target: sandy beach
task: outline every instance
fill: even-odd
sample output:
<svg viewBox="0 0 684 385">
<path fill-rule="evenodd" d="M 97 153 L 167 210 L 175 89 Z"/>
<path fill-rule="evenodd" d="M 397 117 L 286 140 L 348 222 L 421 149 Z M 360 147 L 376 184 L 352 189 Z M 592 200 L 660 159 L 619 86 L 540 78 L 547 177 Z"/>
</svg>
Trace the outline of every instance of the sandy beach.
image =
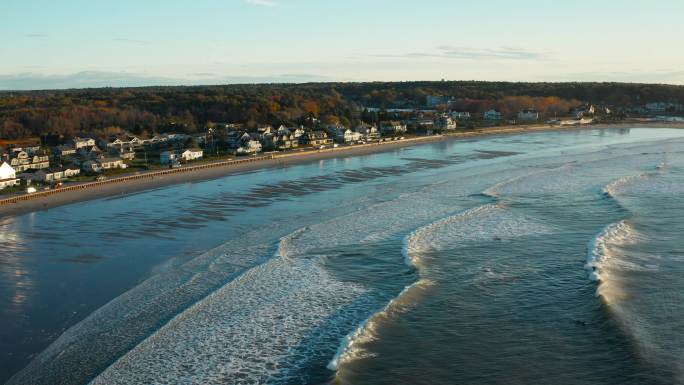
<svg viewBox="0 0 684 385">
<path fill-rule="evenodd" d="M 615 124 L 601 124 L 577 126 L 538 125 L 524 126 L 503 126 L 464 132 L 458 132 L 444 135 L 409 138 L 395 141 L 298 152 L 276 153 L 269 159 L 261 159 L 250 162 L 236 163 L 198 169 L 187 166 L 187 170 L 177 169 L 175 173 L 163 175 L 153 172 L 142 174 L 139 179 L 118 181 L 118 177 L 105 184 L 85 184 L 84 188 L 63 191 L 53 190 L 51 195 L 45 196 L 38 195 L 18 202 L 0 204 L 0 216 L 12 216 L 34 211 L 44 210 L 63 205 L 101 198 L 127 195 L 138 192 L 176 184 L 195 182 L 219 178 L 224 176 L 248 172 L 264 168 L 281 167 L 332 158 L 356 156 L 395 150 L 399 148 L 427 143 L 471 137 L 490 135 L 510 134 L 541 131 L 615 128 L 646 127 L 684 128 L 684 123 L 631 121 Z"/>
</svg>

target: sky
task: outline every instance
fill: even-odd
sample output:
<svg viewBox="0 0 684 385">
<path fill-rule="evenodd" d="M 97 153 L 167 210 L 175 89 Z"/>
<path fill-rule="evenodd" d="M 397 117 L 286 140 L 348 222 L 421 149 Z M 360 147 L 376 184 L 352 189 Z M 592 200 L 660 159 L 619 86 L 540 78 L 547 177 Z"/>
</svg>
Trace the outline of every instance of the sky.
<svg viewBox="0 0 684 385">
<path fill-rule="evenodd" d="M 115 0 L 0 0 L 0 89 L 39 89 L 117 86 L 173 85 L 281 82 L 453 80 L 528 81 L 615 81 L 684 84 L 684 22 L 684 0 L 474 0 Z"/>
</svg>

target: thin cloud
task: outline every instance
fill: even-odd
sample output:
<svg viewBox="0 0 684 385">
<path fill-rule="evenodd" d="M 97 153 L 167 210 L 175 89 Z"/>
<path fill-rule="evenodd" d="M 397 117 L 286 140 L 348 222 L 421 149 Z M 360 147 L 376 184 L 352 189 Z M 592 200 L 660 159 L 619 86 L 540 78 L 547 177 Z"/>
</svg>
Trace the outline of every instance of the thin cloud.
<svg viewBox="0 0 684 385">
<path fill-rule="evenodd" d="M 258 76 L 232 75 L 227 75 L 208 73 L 194 73 L 179 77 L 172 77 L 156 76 L 148 74 L 123 72 L 83 71 L 79 73 L 55 75 L 49 75 L 32 72 L 4 75 L 0 75 L 0 90 L 32 90 L 55 89 L 84 88 L 117 87 L 162 86 L 197 85 L 232 84 L 279 83 L 299 83 L 331 81 L 331 78 L 314 74 L 278 74 Z"/>
<path fill-rule="evenodd" d="M 247 3 L 250 4 L 259 6 L 274 7 L 278 5 L 278 3 L 272 0 L 246 0 Z"/>
<path fill-rule="evenodd" d="M 25 37 L 32 38 L 44 38 L 49 36 L 46 34 L 37 33 L 33 33 L 31 34 L 26 34 Z"/>
<path fill-rule="evenodd" d="M 143 45 L 147 45 L 151 44 L 151 42 L 146 40 L 135 39 L 121 38 L 116 38 L 112 40 L 119 42 L 128 44 Z"/>
<path fill-rule="evenodd" d="M 493 59 L 498 60 L 538 60 L 548 58 L 549 52 L 534 51 L 521 48 L 504 46 L 496 48 L 485 48 L 485 49 L 444 45 L 435 47 L 434 52 L 412 52 L 403 54 L 391 55 L 375 55 L 380 57 L 411 58 L 439 58 L 465 60 Z"/>
</svg>

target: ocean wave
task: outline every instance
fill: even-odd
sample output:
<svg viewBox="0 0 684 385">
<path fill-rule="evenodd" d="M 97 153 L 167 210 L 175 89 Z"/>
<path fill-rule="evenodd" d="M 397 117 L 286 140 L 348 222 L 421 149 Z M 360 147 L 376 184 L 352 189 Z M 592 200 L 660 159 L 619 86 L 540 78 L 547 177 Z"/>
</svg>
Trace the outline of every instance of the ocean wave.
<svg viewBox="0 0 684 385">
<path fill-rule="evenodd" d="M 256 264 L 271 257 L 269 245 L 260 240 L 264 233 L 251 232 L 198 256 L 182 265 L 170 268 L 149 278 L 101 307 L 63 333 L 23 369 L 9 380 L 9 384 L 60 383 L 85 383 L 108 365 L 156 330 L 162 324 L 206 296 L 212 291 Z"/>
<path fill-rule="evenodd" d="M 356 349 L 356 345 L 367 343 L 376 339 L 375 333 L 378 325 L 385 322 L 392 317 L 397 316 L 417 302 L 426 289 L 434 283 L 427 279 L 422 279 L 406 287 L 381 310 L 365 320 L 352 332 L 347 335 L 341 342 L 335 355 L 326 367 L 330 370 L 335 371 L 339 369 L 341 363 L 347 363 L 359 359 L 371 357 L 373 355 L 362 349 Z"/>
<path fill-rule="evenodd" d="M 611 198 L 615 198 L 619 191 L 629 184 L 634 182 L 640 180 L 647 178 L 653 174 L 649 173 L 640 173 L 642 174 L 632 175 L 626 176 L 615 180 L 611 182 L 602 189 L 602 193 L 606 196 Z"/>
<path fill-rule="evenodd" d="M 432 286 L 436 284 L 425 272 L 426 267 L 421 257 L 427 253 L 443 249 L 463 242 L 489 240 L 493 237 L 501 239 L 552 232 L 552 228 L 534 220 L 514 213 L 501 204 L 488 204 L 469 209 L 459 214 L 446 217 L 416 229 L 404 239 L 403 253 L 406 264 L 414 267 L 419 271 L 420 280 L 408 286 L 382 309 L 370 317 L 343 339 L 336 354 L 328 365 L 329 369 L 338 371 L 337 376 L 344 376 L 341 371 L 345 365 L 356 360 L 373 356 L 362 346 L 376 338 L 378 326 L 391 321 L 391 318 L 403 313 L 419 302 Z"/>
<path fill-rule="evenodd" d="M 616 248 L 637 243 L 640 237 L 628 221 L 624 220 L 606 226 L 594 239 L 589 242 L 588 247 L 587 259 L 585 265 L 589 279 L 598 283 L 596 295 L 602 297 L 608 303 L 624 297 L 620 289 L 618 282 L 611 282 L 611 276 L 608 264 L 610 263 L 632 270 L 638 270 L 641 268 L 638 264 L 621 261 L 615 251 Z"/>
<path fill-rule="evenodd" d="M 668 169 L 669 165 L 665 160 L 655 165 L 654 170 L 633 175 L 628 175 L 615 180 L 606 185 L 602 190 L 602 192 L 606 197 L 615 198 L 618 193 L 632 184 L 660 175 Z"/>
<path fill-rule="evenodd" d="M 177 316 L 101 373 L 91 384 L 157 383 L 247 384 L 278 382 L 306 382 L 299 370 L 306 366 L 309 361 L 326 354 L 331 342 L 350 329 L 367 306 L 362 299 L 366 291 L 363 287 L 334 279 L 315 260 L 275 258 L 250 270 Z"/>
</svg>

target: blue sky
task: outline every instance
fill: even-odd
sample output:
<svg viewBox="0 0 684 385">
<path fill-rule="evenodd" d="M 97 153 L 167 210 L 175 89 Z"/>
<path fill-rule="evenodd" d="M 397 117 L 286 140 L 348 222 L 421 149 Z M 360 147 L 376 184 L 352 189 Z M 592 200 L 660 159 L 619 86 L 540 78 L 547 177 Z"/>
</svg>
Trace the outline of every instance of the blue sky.
<svg viewBox="0 0 684 385">
<path fill-rule="evenodd" d="M 681 48 L 684 32 L 684 0 L 573 0 L 481 0 L 477 1 L 439 0 L 408 1 L 372 0 L 108 0 L 0 0 L 0 89 L 24 89 L 102 86 L 196 84 L 262 82 L 434 80 L 591 81 L 618 81 L 684 84 L 684 52 Z"/>
</svg>

